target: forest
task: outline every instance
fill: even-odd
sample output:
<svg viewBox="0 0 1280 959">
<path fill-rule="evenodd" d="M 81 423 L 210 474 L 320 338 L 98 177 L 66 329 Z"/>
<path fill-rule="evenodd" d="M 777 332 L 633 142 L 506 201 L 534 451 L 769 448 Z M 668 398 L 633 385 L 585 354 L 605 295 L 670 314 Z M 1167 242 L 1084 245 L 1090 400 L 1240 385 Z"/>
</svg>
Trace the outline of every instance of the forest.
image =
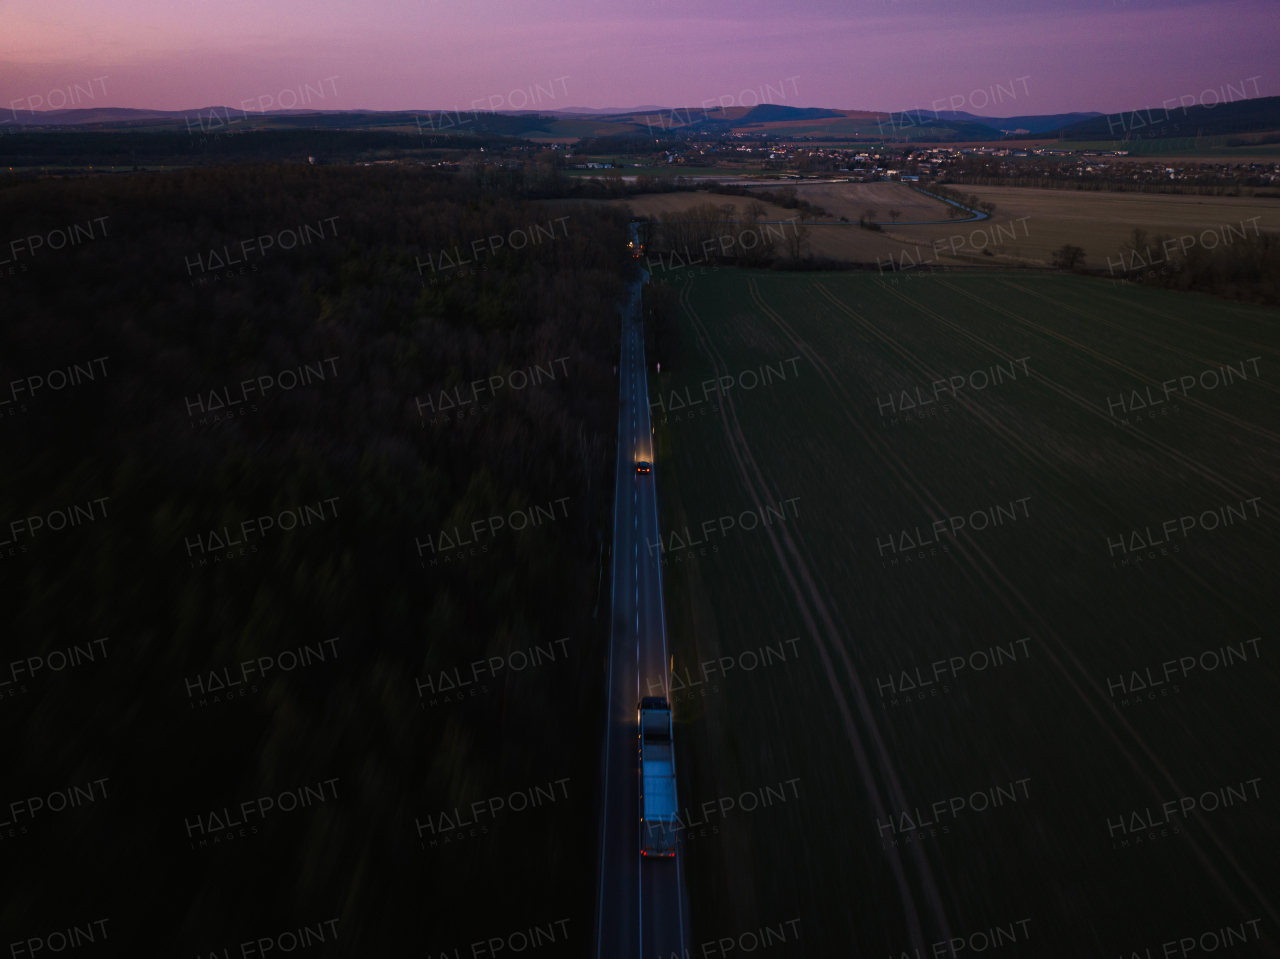
<svg viewBox="0 0 1280 959">
<path fill-rule="evenodd" d="M 621 207 L 532 203 L 501 184 L 414 168 L 248 164 L 159 174 L 22 181 L 5 190 L 0 342 L 0 510 L 0 588 L 13 664 L 1 672 L 7 750 L 6 788 L 21 814 L 5 825 L 4 926 L 35 935 L 79 921 L 148 930 L 148 942 L 119 943 L 120 954 L 221 955 L 246 940 L 277 935 L 280 917 L 342 937 L 347 955 L 463 954 L 488 906 L 501 902 L 504 923 L 555 928 L 579 945 L 589 936 L 603 645 L 608 635 L 608 580 L 621 290 L 634 269 Z"/>
<path fill-rule="evenodd" d="M 0 159 L 5 167 L 77 167 L 192 166 L 291 161 L 306 163 L 311 156 L 323 162 L 407 157 L 422 158 L 442 156 L 442 151 L 480 150 L 514 142 L 507 137 L 487 133 L 439 134 L 424 123 L 421 134 L 376 131 L 257 129 L 228 112 L 226 117 L 193 115 L 184 130 L 151 132 L 18 130 L 0 137 Z"/>
</svg>

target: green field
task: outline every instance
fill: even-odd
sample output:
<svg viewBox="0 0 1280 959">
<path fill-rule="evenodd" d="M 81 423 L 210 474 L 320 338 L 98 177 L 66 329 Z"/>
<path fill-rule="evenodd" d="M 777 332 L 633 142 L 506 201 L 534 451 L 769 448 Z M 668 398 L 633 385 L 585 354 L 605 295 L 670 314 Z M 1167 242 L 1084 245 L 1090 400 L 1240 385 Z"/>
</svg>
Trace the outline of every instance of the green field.
<svg viewBox="0 0 1280 959">
<path fill-rule="evenodd" d="M 931 956 L 933 942 L 1004 928 L 1002 956 L 1126 955 L 1268 912 L 1259 891 L 1280 888 L 1270 785 L 1276 764 L 1274 550 L 1280 421 L 1277 312 L 1065 275 L 902 275 L 706 271 L 664 279 L 680 292 L 681 361 L 652 379 L 669 627 L 672 642 L 681 806 L 689 811 L 686 858 L 696 944 L 798 921 L 799 942 L 773 945 L 784 956 Z M 1212 789 L 1230 805 L 1207 812 Z M 708 381 L 733 376 L 723 396 Z M 1180 818 L 1182 797 L 1202 803 Z M 1132 813 L 1157 820 L 1148 831 Z"/>
</svg>

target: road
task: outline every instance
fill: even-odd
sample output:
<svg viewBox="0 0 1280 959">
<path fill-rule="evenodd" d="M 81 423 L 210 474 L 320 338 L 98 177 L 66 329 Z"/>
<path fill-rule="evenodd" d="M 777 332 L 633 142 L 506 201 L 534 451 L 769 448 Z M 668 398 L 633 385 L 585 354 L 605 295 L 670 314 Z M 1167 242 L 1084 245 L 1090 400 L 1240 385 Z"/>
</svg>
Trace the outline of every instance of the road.
<svg viewBox="0 0 1280 959">
<path fill-rule="evenodd" d="M 655 464 L 652 474 L 636 474 L 635 463 L 641 460 L 653 461 L 643 337 L 640 324 L 640 280 L 631 285 L 623 320 L 622 351 L 619 365 L 620 405 L 614 541 L 612 623 L 607 681 L 607 727 L 605 731 L 595 953 L 597 959 L 685 959 L 692 954 L 686 887 L 683 881 L 683 841 L 678 841 L 675 859 L 650 859 L 640 857 L 638 702 L 644 695 L 664 695 L 669 656 L 667 649 L 658 551 L 647 547 L 659 540 Z"/>
</svg>

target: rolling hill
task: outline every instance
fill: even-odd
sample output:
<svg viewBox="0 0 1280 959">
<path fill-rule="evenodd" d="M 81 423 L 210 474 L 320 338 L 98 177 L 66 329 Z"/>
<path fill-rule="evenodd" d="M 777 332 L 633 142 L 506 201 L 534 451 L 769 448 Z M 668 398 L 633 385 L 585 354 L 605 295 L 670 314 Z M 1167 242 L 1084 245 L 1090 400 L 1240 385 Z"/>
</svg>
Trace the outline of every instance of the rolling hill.
<svg viewBox="0 0 1280 959">
<path fill-rule="evenodd" d="M 1280 97 L 1260 97 L 1232 102 L 1172 108 L 1144 108 L 1104 115 L 1069 125 L 1059 131 L 1063 138 L 1070 140 L 1088 140 L 1221 135 L 1280 130 Z"/>
</svg>

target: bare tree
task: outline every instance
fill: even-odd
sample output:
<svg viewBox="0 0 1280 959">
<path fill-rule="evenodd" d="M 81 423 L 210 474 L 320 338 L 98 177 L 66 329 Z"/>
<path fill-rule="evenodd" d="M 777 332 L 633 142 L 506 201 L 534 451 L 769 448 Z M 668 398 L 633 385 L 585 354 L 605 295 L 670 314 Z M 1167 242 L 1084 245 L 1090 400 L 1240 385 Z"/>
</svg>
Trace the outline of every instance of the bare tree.
<svg viewBox="0 0 1280 959">
<path fill-rule="evenodd" d="M 787 250 L 791 259 L 797 260 L 810 250 L 810 231 L 808 227 L 803 221 L 798 222 L 792 221 L 792 231 L 786 238 Z"/>
<path fill-rule="evenodd" d="M 902 211 L 895 209 L 890 209 L 888 212 L 889 217 L 895 224 L 902 215 Z"/>
<path fill-rule="evenodd" d="M 663 241 L 667 250 L 678 253 L 684 258 L 693 261 L 699 261 L 723 251 L 722 238 L 730 236 L 737 212 L 733 204 L 722 204 L 705 203 L 692 206 L 685 210 L 663 212 L 661 216 Z"/>
<path fill-rule="evenodd" d="M 648 215 L 636 223 L 636 232 L 640 246 L 645 250 L 649 250 L 657 237 L 659 226 L 657 219 L 653 215 Z"/>
<path fill-rule="evenodd" d="M 993 215 L 996 209 L 996 204 L 989 201 L 984 201 L 979 204 L 980 209 L 989 216 Z"/>
<path fill-rule="evenodd" d="M 1135 250 L 1144 248 L 1147 244 L 1147 235 L 1146 231 L 1140 228 L 1133 228 L 1131 235 L 1130 248 Z"/>
<path fill-rule="evenodd" d="M 1083 263 L 1085 252 L 1083 248 L 1069 244 L 1064 244 L 1060 249 L 1054 251 L 1052 265 L 1060 269 L 1072 270 Z"/>
<path fill-rule="evenodd" d="M 767 207 L 757 199 L 746 204 L 745 218 L 737 224 L 736 244 L 738 255 L 745 261 L 752 264 L 759 264 L 772 258 L 775 252 L 776 244 L 770 230 L 762 228 L 759 223 L 759 219 L 767 214 Z"/>
</svg>

